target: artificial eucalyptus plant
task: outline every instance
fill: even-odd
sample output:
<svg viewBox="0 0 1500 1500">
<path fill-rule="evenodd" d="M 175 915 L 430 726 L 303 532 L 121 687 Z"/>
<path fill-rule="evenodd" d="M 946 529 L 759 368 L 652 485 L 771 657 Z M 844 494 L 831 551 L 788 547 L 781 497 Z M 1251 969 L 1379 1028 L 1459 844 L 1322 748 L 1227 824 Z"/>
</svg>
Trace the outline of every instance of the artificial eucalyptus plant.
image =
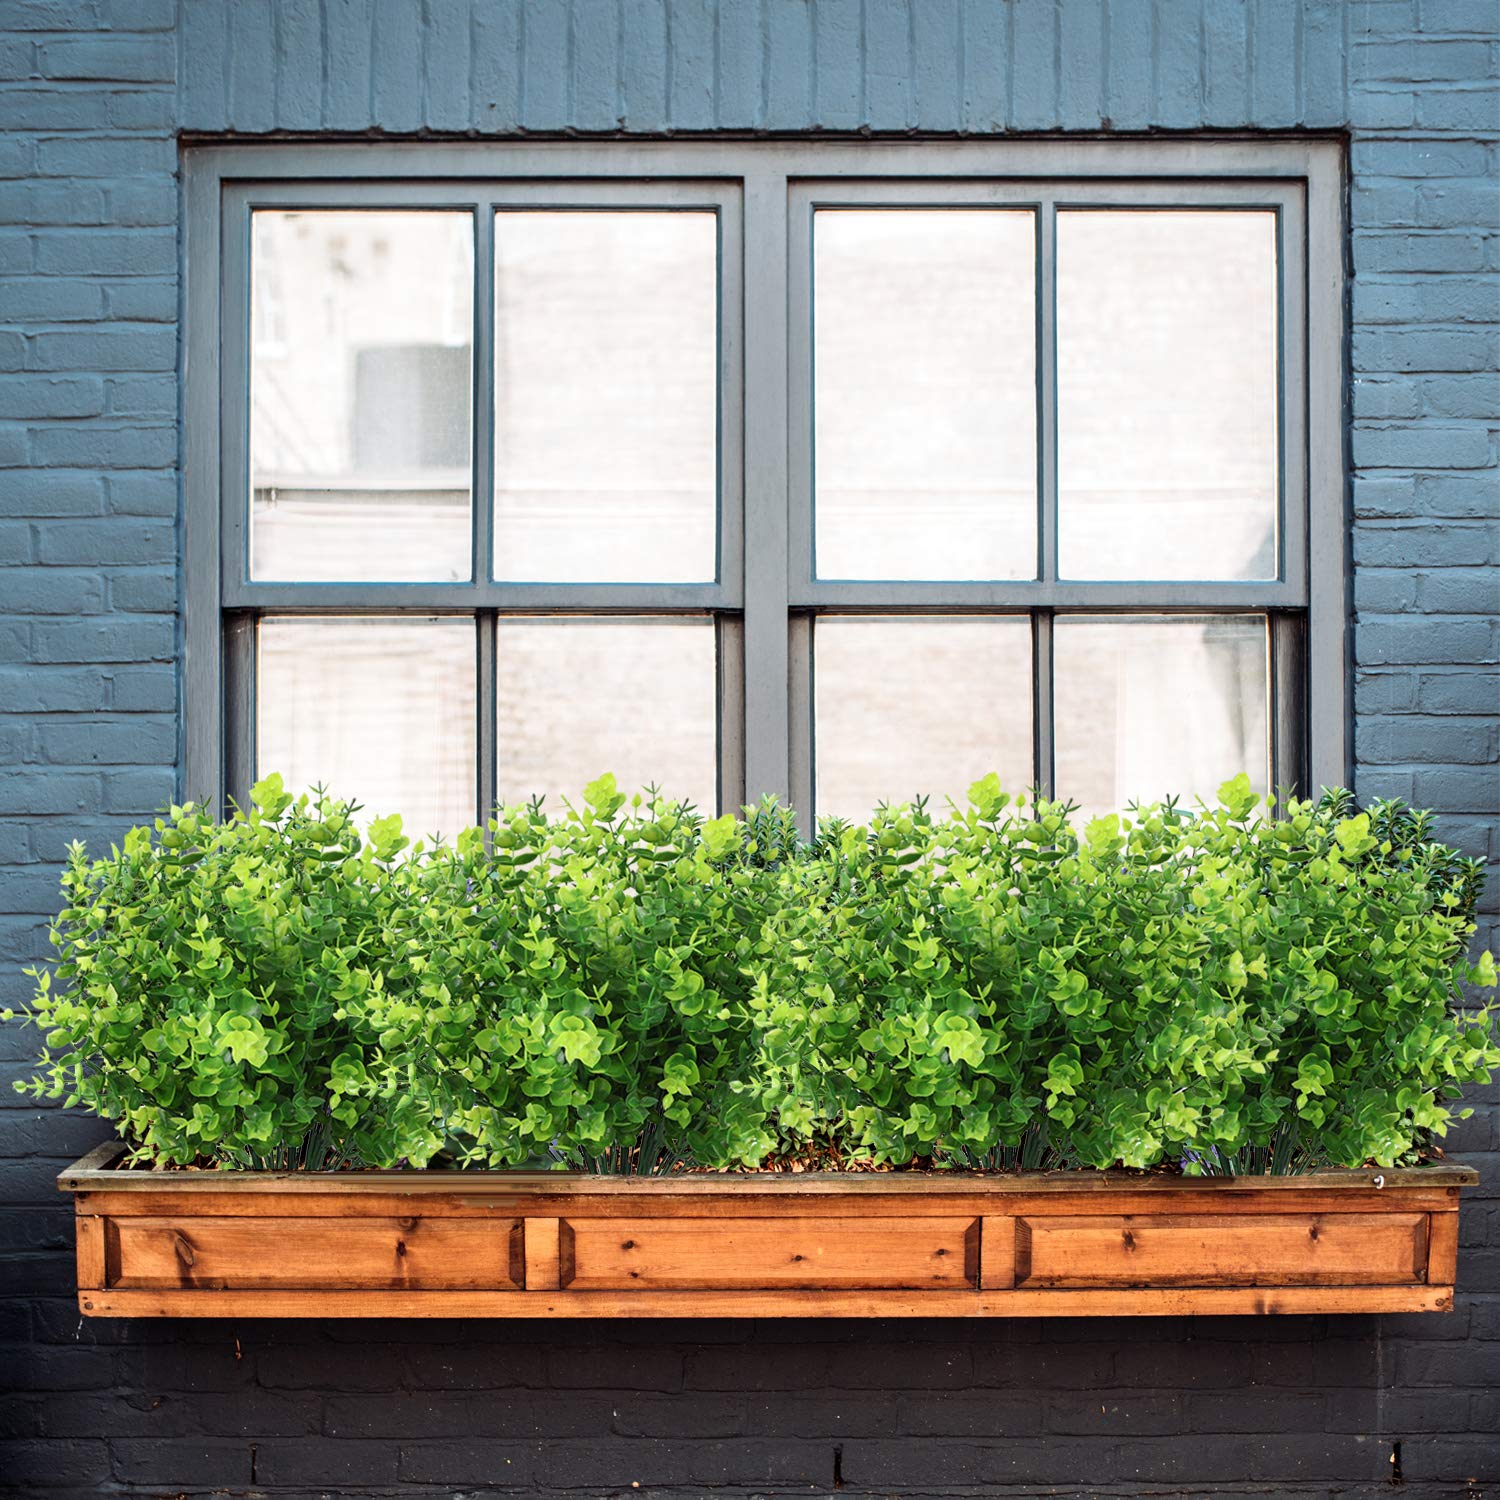
<svg viewBox="0 0 1500 1500">
<path fill-rule="evenodd" d="M 293 1167 L 549 1164 L 625 1173 L 768 1166 L 1163 1167 L 1198 1174 L 1416 1162 L 1446 1131 L 1461 1084 L 1487 1078 L 1500 1057 L 1493 1012 L 1465 1002 L 1465 987 L 1495 984 L 1492 956 L 1467 961 L 1480 867 L 1434 841 L 1429 816 L 1388 801 L 1362 811 L 1342 791 L 1272 809 L 1238 776 L 1211 807 L 1149 806 L 1079 825 L 1067 803 L 1007 797 L 993 775 L 974 784 L 966 806 L 937 815 L 923 802 L 880 809 L 867 827 L 827 820 L 804 842 L 789 810 L 772 802 L 714 819 L 651 792 L 629 798 L 605 775 L 559 817 L 519 804 L 447 844 L 410 842 L 396 816 L 361 826 L 355 807 L 324 794 L 293 796 L 271 775 L 227 821 L 182 805 L 96 860 L 72 846 L 52 938 L 59 960 L 39 972 L 27 1019 L 45 1033 L 44 1057 L 22 1092 L 85 1107 L 114 1122 L 139 1155 L 165 1164 Z"/>
</svg>

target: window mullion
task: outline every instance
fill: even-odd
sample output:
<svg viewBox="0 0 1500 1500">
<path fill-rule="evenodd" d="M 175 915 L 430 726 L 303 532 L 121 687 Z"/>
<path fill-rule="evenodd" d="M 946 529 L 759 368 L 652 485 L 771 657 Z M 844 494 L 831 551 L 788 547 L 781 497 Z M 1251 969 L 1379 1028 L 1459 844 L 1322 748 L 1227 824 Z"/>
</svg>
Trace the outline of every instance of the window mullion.
<svg viewBox="0 0 1500 1500">
<path fill-rule="evenodd" d="M 1278 610 L 1268 615 L 1272 791 L 1288 788 L 1297 798 L 1309 795 L 1311 789 L 1307 761 L 1307 703 L 1306 616 L 1300 612 Z"/>
<path fill-rule="evenodd" d="M 789 797 L 788 522 L 787 182 L 784 173 L 770 163 L 747 170 L 744 184 L 745 433 L 744 556 L 744 757 L 746 801 L 753 802 L 768 794 Z"/>
<path fill-rule="evenodd" d="M 491 610 L 483 610 L 476 613 L 476 701 L 478 717 L 476 740 L 477 762 L 476 775 L 478 822 L 489 839 L 488 824 L 497 803 L 497 735 L 496 667 L 497 613 Z"/>
<path fill-rule="evenodd" d="M 1032 614 L 1033 674 L 1033 718 L 1034 781 L 1036 786 L 1047 798 L 1055 795 L 1055 761 L 1053 707 L 1053 611 L 1039 610 Z"/>
<path fill-rule="evenodd" d="M 257 618 L 253 613 L 243 612 L 229 616 L 225 623 L 223 653 L 225 678 L 224 691 L 225 755 L 224 812 L 230 801 L 246 807 L 250 788 L 256 779 L 257 673 Z"/>
<path fill-rule="evenodd" d="M 494 204 L 482 201 L 476 207 L 474 268 L 475 272 L 473 351 L 473 451 L 471 515 L 473 543 L 471 580 L 482 588 L 493 575 L 494 443 L 495 407 L 494 314 Z"/>
<path fill-rule="evenodd" d="M 1056 273 L 1056 202 L 1048 197 L 1039 206 L 1037 213 L 1037 332 L 1038 512 L 1039 535 L 1038 577 L 1045 582 L 1054 582 L 1058 577 L 1057 406 Z"/>
<path fill-rule="evenodd" d="M 798 811 L 799 827 L 806 837 L 814 831 L 817 812 L 815 797 L 815 767 L 816 761 L 814 699 L 815 682 L 814 637 L 816 627 L 813 615 L 800 613 L 790 617 L 788 633 L 790 659 L 789 668 L 790 787 L 792 799 Z"/>
<path fill-rule="evenodd" d="M 1038 206 L 1036 292 L 1037 353 L 1036 357 L 1038 446 L 1038 578 L 1046 585 L 1055 584 L 1058 574 L 1056 259 L 1056 201 L 1048 195 Z M 1053 702 L 1053 611 L 1041 608 L 1032 613 L 1034 777 L 1037 789 L 1048 798 L 1056 794 Z"/>
</svg>

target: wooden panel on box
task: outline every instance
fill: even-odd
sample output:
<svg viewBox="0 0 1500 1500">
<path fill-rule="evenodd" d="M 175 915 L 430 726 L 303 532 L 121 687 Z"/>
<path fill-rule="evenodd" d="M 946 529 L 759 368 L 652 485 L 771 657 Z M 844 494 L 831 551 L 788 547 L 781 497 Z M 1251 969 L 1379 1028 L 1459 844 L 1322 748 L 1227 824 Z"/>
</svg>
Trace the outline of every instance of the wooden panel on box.
<svg viewBox="0 0 1500 1500">
<path fill-rule="evenodd" d="M 118 1265 L 111 1264 L 110 1285 L 125 1288 L 305 1289 L 354 1288 L 405 1290 L 518 1289 L 513 1241 L 520 1222 L 512 1219 L 416 1217 L 390 1219 L 174 1218 L 141 1216 L 113 1221 L 118 1238 Z"/>
<path fill-rule="evenodd" d="M 1457 1212 L 1429 1214 L 1427 1273 L 1426 1280 L 1431 1284 L 1453 1284 L 1456 1280 L 1459 1216 Z"/>
<path fill-rule="evenodd" d="M 980 1229 L 976 1218 L 930 1217 L 908 1219 L 788 1216 L 778 1219 L 719 1217 L 574 1220 L 566 1226 L 569 1249 L 561 1285 L 572 1290 L 649 1289 L 958 1289 L 977 1285 Z"/>
<path fill-rule="evenodd" d="M 1394 1285 L 1421 1282 L 1426 1276 L 1428 1215 L 1416 1213 L 1354 1214 L 1288 1214 L 1270 1215 L 1074 1216 L 1018 1220 L 1016 1228 L 1016 1287 L 1071 1288 L 1205 1286 Z"/>
<path fill-rule="evenodd" d="M 1016 1291 L 864 1289 L 647 1289 L 583 1291 L 463 1291 L 126 1289 L 79 1292 L 79 1308 L 84 1315 L 116 1317 L 294 1317 L 340 1319 L 369 1317 L 565 1319 L 569 1318 L 992 1317 L 1241 1315 L 1245 1316 L 1452 1311 L 1453 1288 L 1411 1284 L 1397 1287 L 1197 1287 Z"/>
</svg>

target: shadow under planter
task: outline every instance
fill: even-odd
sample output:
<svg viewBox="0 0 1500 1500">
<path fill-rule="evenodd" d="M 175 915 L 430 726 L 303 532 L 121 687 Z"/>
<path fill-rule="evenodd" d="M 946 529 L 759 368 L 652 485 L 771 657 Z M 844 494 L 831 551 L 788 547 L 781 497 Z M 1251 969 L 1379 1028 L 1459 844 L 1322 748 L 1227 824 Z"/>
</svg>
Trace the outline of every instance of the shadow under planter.
<svg viewBox="0 0 1500 1500">
<path fill-rule="evenodd" d="M 995 1316 L 1427 1312 L 1452 1309 L 1460 1189 L 1479 1180 L 1473 1170 L 1455 1166 L 1320 1172 L 1297 1177 L 1191 1178 L 1111 1172 L 999 1175 L 956 1173 L 685 1174 L 661 1179 L 496 1171 L 218 1172 L 121 1168 L 122 1145 L 101 1146 L 58 1177 L 75 1202 L 80 1311 L 89 1316 L 448 1317 Z"/>
</svg>

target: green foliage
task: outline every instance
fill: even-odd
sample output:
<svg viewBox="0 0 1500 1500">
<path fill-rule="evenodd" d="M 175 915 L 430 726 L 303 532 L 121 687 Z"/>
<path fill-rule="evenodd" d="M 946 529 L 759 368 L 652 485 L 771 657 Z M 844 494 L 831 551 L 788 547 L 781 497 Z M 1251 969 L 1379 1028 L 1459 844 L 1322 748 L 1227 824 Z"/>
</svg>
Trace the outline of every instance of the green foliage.
<svg viewBox="0 0 1500 1500">
<path fill-rule="evenodd" d="M 1242 776 L 1224 785 L 1217 806 L 1190 813 L 1171 802 L 1077 825 L 1067 804 L 1011 798 L 988 776 L 943 817 L 923 803 L 881 809 L 866 828 L 827 819 L 809 843 L 774 801 L 714 820 L 651 792 L 629 798 L 605 775 L 561 819 L 515 805 L 447 847 L 409 843 L 398 818 L 377 819 L 362 837 L 350 806 L 321 795 L 292 799 L 275 776 L 255 787 L 249 809 L 220 824 L 183 806 L 96 861 L 72 848 L 53 940 L 61 961 L 38 980 L 29 1020 L 45 1032 L 45 1055 L 26 1092 L 92 1108 L 149 1156 L 169 1162 L 306 1167 L 401 1164 L 548 1165 L 631 1172 L 757 1167 L 771 1160 L 1003 1168 L 1176 1165 L 1193 1174 L 1415 1161 L 1446 1130 L 1461 1083 L 1485 1078 L 1500 1058 L 1493 1013 L 1465 1007 L 1463 985 L 1494 985 L 1494 960 L 1466 961 L 1479 868 L 1433 841 L 1429 816 L 1390 802 L 1360 810 L 1344 792 L 1287 804 L 1273 820 Z"/>
</svg>

